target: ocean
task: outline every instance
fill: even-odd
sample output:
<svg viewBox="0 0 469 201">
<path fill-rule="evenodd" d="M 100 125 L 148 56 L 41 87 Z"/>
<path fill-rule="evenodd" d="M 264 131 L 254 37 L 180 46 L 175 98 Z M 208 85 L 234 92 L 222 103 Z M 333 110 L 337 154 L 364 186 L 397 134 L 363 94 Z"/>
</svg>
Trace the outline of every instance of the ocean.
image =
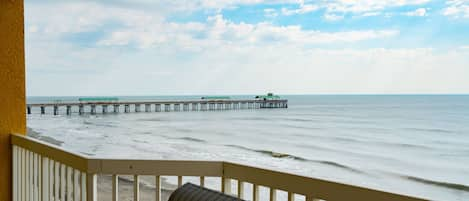
<svg viewBox="0 0 469 201">
<path fill-rule="evenodd" d="M 76 113 L 67 117 L 62 109 L 60 116 L 53 116 L 50 107 L 46 115 L 40 115 L 39 108 L 35 108 L 32 114 L 27 116 L 27 125 L 41 136 L 55 139 L 63 147 L 72 151 L 99 157 L 118 158 L 165 159 L 186 160 L 224 160 L 318 178 L 437 200 L 463 201 L 469 199 L 469 95 L 292 95 L 281 97 L 289 100 L 289 109 L 271 109 L 181 112 L 151 112 L 86 115 L 80 116 Z M 140 97 L 118 97 L 122 100 L 186 99 L 197 99 L 201 96 L 144 96 Z M 28 97 L 27 103 L 53 102 L 57 100 L 66 101 L 75 101 L 79 97 Z M 252 98 L 252 96 L 235 96 L 232 98 Z"/>
</svg>

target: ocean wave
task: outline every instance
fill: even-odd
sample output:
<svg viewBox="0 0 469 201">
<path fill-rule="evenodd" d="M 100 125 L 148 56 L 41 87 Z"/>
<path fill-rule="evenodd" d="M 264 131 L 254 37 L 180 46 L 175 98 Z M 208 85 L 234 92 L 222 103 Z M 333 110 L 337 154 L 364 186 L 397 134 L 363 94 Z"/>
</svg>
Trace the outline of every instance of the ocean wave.
<svg viewBox="0 0 469 201">
<path fill-rule="evenodd" d="M 234 118 L 229 118 L 229 120 L 242 120 L 255 121 L 259 120 L 264 121 L 270 121 L 271 119 L 272 118 L 260 117 L 232 117 Z"/>
<path fill-rule="evenodd" d="M 356 173 L 364 174 L 364 172 L 354 168 L 335 162 L 331 161 L 319 160 L 314 160 L 301 157 L 293 155 L 266 150 L 259 150 L 248 148 L 243 146 L 235 145 L 226 145 L 224 146 L 231 147 L 241 149 L 258 153 L 270 156 L 270 157 L 279 158 L 284 158 L 289 159 L 306 162 L 317 163 L 325 165 L 333 166 L 339 168 Z"/>
<path fill-rule="evenodd" d="M 100 123 L 88 121 L 84 120 L 86 121 L 83 121 L 83 124 L 88 125 L 90 125 L 102 127 L 107 127 L 112 128 L 117 127 L 117 126 L 110 123 Z"/>
<path fill-rule="evenodd" d="M 203 143 L 207 143 L 207 141 L 206 140 L 190 137 L 174 137 L 163 135 L 161 136 L 168 139 L 181 140 L 195 142 Z"/>
<path fill-rule="evenodd" d="M 142 119 L 137 119 L 136 121 L 151 122 L 165 122 L 169 121 L 168 119 L 156 118 L 146 118 Z"/>
<path fill-rule="evenodd" d="M 59 146 L 60 146 L 65 142 L 55 139 L 55 138 L 43 135 L 39 132 L 36 131 L 31 128 L 28 127 L 27 130 L 27 136 L 38 139 L 39 140 Z"/>
<path fill-rule="evenodd" d="M 469 186 L 461 184 L 451 183 L 447 182 L 437 181 L 426 179 L 421 178 L 412 176 L 401 175 L 402 178 L 417 182 L 425 184 L 437 186 L 455 190 L 457 190 L 469 192 Z"/>
<path fill-rule="evenodd" d="M 453 131 L 444 129 L 432 128 L 405 128 L 403 129 L 410 130 L 424 132 L 441 133 L 456 133 Z"/>
</svg>

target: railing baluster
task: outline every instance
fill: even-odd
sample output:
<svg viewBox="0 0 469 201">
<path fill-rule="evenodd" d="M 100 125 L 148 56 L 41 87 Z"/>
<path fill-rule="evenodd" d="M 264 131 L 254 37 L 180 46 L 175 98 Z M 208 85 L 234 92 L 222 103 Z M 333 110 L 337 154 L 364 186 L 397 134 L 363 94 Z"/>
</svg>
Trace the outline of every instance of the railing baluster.
<svg viewBox="0 0 469 201">
<path fill-rule="evenodd" d="M 55 198 L 56 201 L 60 200 L 59 192 L 60 176 L 60 164 L 57 160 L 55 163 L 55 167 L 54 186 L 55 194 L 54 192 Z"/>
<path fill-rule="evenodd" d="M 231 189 L 231 179 L 223 177 L 222 176 L 221 187 L 222 188 L 221 191 L 226 194 L 232 194 Z"/>
<path fill-rule="evenodd" d="M 28 149 L 25 154 L 26 156 L 25 161 L 26 159 L 26 170 L 25 168 L 26 174 L 26 193 L 25 197 L 28 201 L 30 200 L 31 192 L 31 187 L 30 182 L 31 184 L 30 166 L 30 152 Z"/>
<path fill-rule="evenodd" d="M 34 156 L 33 167 L 34 165 L 33 170 L 34 180 L 33 178 L 34 186 L 34 201 L 39 201 L 39 197 L 38 197 L 40 188 L 39 190 L 38 177 L 38 168 L 39 170 L 38 163 L 38 154 L 36 153 L 34 153 L 33 158 Z"/>
<path fill-rule="evenodd" d="M 244 193 L 244 182 L 238 179 L 238 187 L 237 191 L 238 189 L 237 195 L 238 193 L 238 198 L 243 199 Z"/>
<path fill-rule="evenodd" d="M 112 175 L 112 200 L 114 201 L 118 201 L 118 175 Z"/>
<path fill-rule="evenodd" d="M 86 193 L 87 201 L 97 201 L 97 178 L 96 174 L 87 173 L 86 184 Z"/>
<path fill-rule="evenodd" d="M 253 184 L 253 201 L 259 201 L 259 186 L 257 184 Z"/>
<path fill-rule="evenodd" d="M 21 182 L 21 187 L 20 185 L 21 190 L 20 193 L 21 191 L 20 199 L 21 201 L 25 201 L 25 179 L 26 181 L 25 174 L 25 149 L 21 148 L 20 156 L 21 166 L 20 174 Z"/>
<path fill-rule="evenodd" d="M 66 200 L 69 201 L 67 200 L 72 200 L 73 183 L 72 182 L 72 169 L 71 167 L 67 167 L 66 175 L 67 185 L 66 190 L 67 188 L 66 196 L 67 194 Z"/>
<path fill-rule="evenodd" d="M 134 175 L 134 201 L 139 201 L 139 175 Z"/>
<path fill-rule="evenodd" d="M 178 176 L 178 187 L 182 186 L 182 181 L 183 177 L 182 176 Z"/>
<path fill-rule="evenodd" d="M 305 201 L 319 201 L 319 199 L 315 199 L 312 195 L 306 195 L 305 197 Z"/>
<path fill-rule="evenodd" d="M 65 164 L 61 164 L 60 171 L 60 195 L 61 201 L 65 201 L 66 199 L 66 168 Z"/>
<path fill-rule="evenodd" d="M 48 174 L 49 178 L 49 197 L 51 201 L 54 200 L 54 160 L 50 159 L 49 160 L 49 176 Z"/>
<path fill-rule="evenodd" d="M 200 176 L 199 183 L 200 181 L 200 186 L 204 187 L 205 185 L 205 177 L 204 176 Z"/>
<path fill-rule="evenodd" d="M 29 196 L 27 197 L 29 201 L 32 201 L 33 199 L 34 194 L 33 177 L 33 155 L 32 151 L 28 151 L 28 170 L 27 168 L 28 174 L 28 182 Z"/>
<path fill-rule="evenodd" d="M 288 201 L 294 201 L 294 193 L 290 192 L 288 192 Z"/>
<path fill-rule="evenodd" d="M 269 200 L 272 201 L 276 201 L 277 199 L 276 189 L 272 188 L 269 188 L 269 193 L 270 195 Z"/>
<path fill-rule="evenodd" d="M 80 198 L 80 194 L 81 192 L 79 182 L 80 174 L 79 170 L 74 169 L 74 188 L 73 192 L 74 196 L 74 201 L 78 201 Z"/>
<path fill-rule="evenodd" d="M 38 175 L 38 200 L 42 201 L 43 195 L 43 173 L 43 158 L 42 156 L 38 154 L 38 171 L 37 169 Z"/>
<path fill-rule="evenodd" d="M 85 172 L 81 172 L 81 201 L 85 201 L 87 200 L 86 191 L 87 191 L 86 184 L 86 174 Z"/>
<path fill-rule="evenodd" d="M 46 157 L 42 157 L 42 178 L 41 176 L 42 184 L 42 201 L 50 201 L 49 196 L 49 159 Z"/>
<path fill-rule="evenodd" d="M 18 201 L 18 167 L 17 163 L 18 159 L 17 152 L 17 146 L 13 145 L 12 148 L 13 148 L 12 152 L 13 166 L 13 201 Z"/>
<path fill-rule="evenodd" d="M 29 173 L 28 169 L 29 163 L 29 155 L 28 153 L 29 151 L 25 149 L 24 152 L 24 156 L 23 161 L 24 159 L 23 173 L 25 178 L 24 181 L 24 188 L 25 194 L 23 195 L 23 199 L 27 201 L 29 198 Z"/>
<path fill-rule="evenodd" d="M 159 175 L 158 175 L 156 176 L 155 177 L 155 192 L 156 190 L 155 194 L 156 193 L 155 197 L 155 201 L 161 201 L 161 180 Z"/>
</svg>

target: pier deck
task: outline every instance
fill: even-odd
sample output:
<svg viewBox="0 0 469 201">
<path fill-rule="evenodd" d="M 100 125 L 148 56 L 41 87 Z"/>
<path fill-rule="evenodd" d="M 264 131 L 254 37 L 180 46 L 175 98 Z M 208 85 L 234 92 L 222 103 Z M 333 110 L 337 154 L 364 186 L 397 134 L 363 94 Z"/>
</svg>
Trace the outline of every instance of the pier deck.
<svg viewBox="0 0 469 201">
<path fill-rule="evenodd" d="M 77 111 L 80 116 L 86 113 L 94 114 L 98 114 L 98 106 L 102 114 L 109 113 L 119 113 L 123 107 L 123 113 L 130 113 L 132 107 L 135 112 L 141 112 L 142 104 L 144 108 L 144 112 L 152 112 L 189 111 L 202 111 L 225 110 L 250 109 L 279 108 L 288 108 L 288 100 L 284 99 L 274 100 L 211 100 L 203 99 L 201 100 L 182 100 L 170 101 L 166 100 L 150 101 L 107 101 L 85 102 L 69 102 L 47 103 L 41 103 L 27 104 L 27 114 L 32 114 L 32 108 L 40 108 L 40 113 L 45 115 L 47 107 L 53 107 L 53 115 L 58 115 L 61 108 L 65 108 L 65 112 L 68 116 Z M 112 107 L 112 111 L 107 110 Z M 79 110 L 72 110 L 77 108 Z M 86 108 L 89 111 L 85 111 Z"/>
</svg>

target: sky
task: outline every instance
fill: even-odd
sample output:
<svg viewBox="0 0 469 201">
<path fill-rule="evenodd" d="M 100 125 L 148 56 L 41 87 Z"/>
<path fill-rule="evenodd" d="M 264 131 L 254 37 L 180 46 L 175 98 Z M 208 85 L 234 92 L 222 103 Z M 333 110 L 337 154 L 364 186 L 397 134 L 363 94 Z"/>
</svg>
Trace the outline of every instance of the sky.
<svg viewBox="0 0 469 201">
<path fill-rule="evenodd" d="M 284 94 L 456 94 L 469 93 L 469 0 L 313 0 L 99 0 L 25 0 L 25 32 L 27 96 L 96 96 L 121 95 L 263 94 L 269 92 Z"/>
</svg>

